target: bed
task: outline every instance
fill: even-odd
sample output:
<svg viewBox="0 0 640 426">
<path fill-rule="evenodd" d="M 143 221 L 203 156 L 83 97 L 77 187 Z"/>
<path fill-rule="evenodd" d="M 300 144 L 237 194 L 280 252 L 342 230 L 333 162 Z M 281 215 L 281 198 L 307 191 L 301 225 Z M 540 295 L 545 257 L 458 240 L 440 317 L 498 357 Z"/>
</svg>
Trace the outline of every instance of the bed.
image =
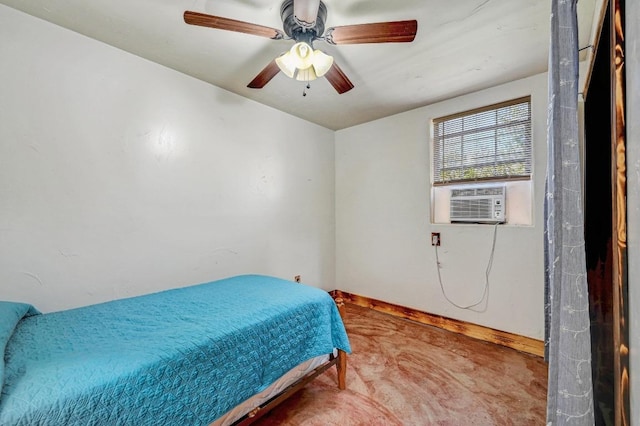
<svg viewBox="0 0 640 426">
<path fill-rule="evenodd" d="M 227 424 L 249 421 L 262 406 L 276 403 L 297 383 L 303 382 L 334 364 L 339 368 L 340 387 L 344 389 L 344 369 L 350 346 L 338 308 L 329 294 L 319 289 L 267 276 L 245 275 L 198 285 L 58 312 L 41 314 L 31 305 L 12 302 L 0 302 L 0 349 L 4 349 L 4 360 L 0 360 L 0 425 L 101 425 L 154 424 L 189 425 Z"/>
</svg>

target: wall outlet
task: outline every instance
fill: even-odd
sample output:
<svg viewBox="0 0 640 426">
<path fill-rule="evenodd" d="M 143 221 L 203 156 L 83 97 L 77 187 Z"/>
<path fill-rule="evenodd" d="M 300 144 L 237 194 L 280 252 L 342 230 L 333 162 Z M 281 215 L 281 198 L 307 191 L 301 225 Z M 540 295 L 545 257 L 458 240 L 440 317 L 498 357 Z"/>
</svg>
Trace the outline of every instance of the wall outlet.
<svg viewBox="0 0 640 426">
<path fill-rule="evenodd" d="M 432 232 L 431 235 L 431 245 L 434 246 L 440 246 L 441 244 L 441 240 L 440 233 L 438 232 Z"/>
</svg>

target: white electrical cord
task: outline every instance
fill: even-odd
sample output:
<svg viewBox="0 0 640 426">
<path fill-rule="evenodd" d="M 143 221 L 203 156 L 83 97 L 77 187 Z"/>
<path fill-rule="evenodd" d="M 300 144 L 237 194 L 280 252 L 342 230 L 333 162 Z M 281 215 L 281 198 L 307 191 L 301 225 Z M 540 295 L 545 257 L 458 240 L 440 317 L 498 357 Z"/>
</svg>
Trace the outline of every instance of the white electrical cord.
<svg viewBox="0 0 640 426">
<path fill-rule="evenodd" d="M 436 244 L 435 247 L 436 263 L 438 279 L 442 293 L 446 300 L 450 303 L 456 307 L 460 309 L 470 309 L 475 307 L 482 303 L 488 293 L 489 285 L 489 275 L 492 267 L 495 250 L 496 240 L 497 234 L 497 230 L 499 223 L 496 223 L 494 227 L 493 241 L 492 244 L 491 251 L 486 270 L 485 271 L 485 285 L 484 290 L 480 299 L 476 302 L 472 304 L 466 306 L 462 306 L 456 303 L 449 298 L 446 293 L 442 280 L 440 269 L 440 263 L 438 253 L 438 247 Z"/>
</svg>

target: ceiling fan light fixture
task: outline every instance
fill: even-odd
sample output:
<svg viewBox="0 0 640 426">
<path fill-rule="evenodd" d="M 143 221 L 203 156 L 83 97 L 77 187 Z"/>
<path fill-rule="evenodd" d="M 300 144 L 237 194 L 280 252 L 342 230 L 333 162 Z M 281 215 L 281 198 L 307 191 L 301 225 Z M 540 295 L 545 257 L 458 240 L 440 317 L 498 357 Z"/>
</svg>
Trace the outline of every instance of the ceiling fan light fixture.
<svg viewBox="0 0 640 426">
<path fill-rule="evenodd" d="M 310 66 L 309 68 L 303 69 L 298 70 L 296 77 L 296 80 L 301 81 L 306 81 L 304 82 L 312 81 L 318 78 L 318 76 L 315 71 L 313 66 Z"/>
<path fill-rule="evenodd" d="M 334 60 L 332 56 L 328 55 L 323 52 L 319 50 L 315 50 L 313 57 L 313 63 L 312 65 L 317 76 L 320 77 L 324 76 L 329 70 L 332 67 Z"/>
<path fill-rule="evenodd" d="M 298 42 L 291 48 L 290 53 L 294 59 L 296 68 L 301 69 L 305 69 L 309 67 L 313 64 L 314 52 L 311 46 L 304 42 Z"/>
<path fill-rule="evenodd" d="M 333 64 L 333 57 L 319 50 L 315 50 L 308 44 L 304 42 L 298 42 L 288 51 L 274 60 L 282 72 L 290 78 L 295 78 L 302 81 L 310 81 L 322 76 L 327 73 Z"/>
<path fill-rule="evenodd" d="M 293 78 L 296 70 L 295 58 L 289 51 L 275 59 L 277 65 L 282 72 L 290 78 Z"/>
</svg>

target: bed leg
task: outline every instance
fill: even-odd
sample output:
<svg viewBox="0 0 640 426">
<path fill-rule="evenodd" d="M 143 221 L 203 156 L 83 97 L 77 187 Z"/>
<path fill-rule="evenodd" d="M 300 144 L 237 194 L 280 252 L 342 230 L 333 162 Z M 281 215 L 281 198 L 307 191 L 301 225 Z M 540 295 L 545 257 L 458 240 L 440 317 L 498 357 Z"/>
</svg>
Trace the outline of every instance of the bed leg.
<svg viewBox="0 0 640 426">
<path fill-rule="evenodd" d="M 346 378 L 347 356 L 346 352 L 338 349 L 338 361 L 336 364 L 338 380 L 338 386 L 340 390 L 346 389 Z M 346 311 L 344 300 L 342 297 L 336 297 L 334 300 L 336 304 L 339 311 L 341 317 L 344 322 L 345 314 L 345 309 Z"/>
<path fill-rule="evenodd" d="M 338 386 L 339 390 L 346 390 L 346 375 L 347 359 L 347 355 L 343 350 L 338 350 L 338 361 L 336 365 L 337 370 Z"/>
</svg>

